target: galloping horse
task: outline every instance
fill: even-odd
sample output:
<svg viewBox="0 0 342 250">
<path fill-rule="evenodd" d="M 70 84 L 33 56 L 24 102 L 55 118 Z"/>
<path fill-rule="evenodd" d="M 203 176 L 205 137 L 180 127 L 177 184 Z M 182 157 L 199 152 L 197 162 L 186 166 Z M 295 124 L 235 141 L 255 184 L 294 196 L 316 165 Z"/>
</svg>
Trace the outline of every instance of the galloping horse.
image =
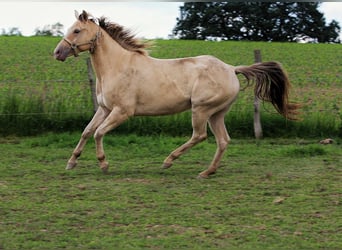
<svg viewBox="0 0 342 250">
<path fill-rule="evenodd" d="M 216 138 L 217 149 L 214 157 L 208 169 L 200 173 L 199 177 L 206 178 L 217 170 L 223 154 L 230 140 L 224 122 L 224 117 L 239 93 L 240 87 L 237 74 L 242 73 L 250 81 L 255 83 L 255 95 L 262 100 L 271 102 L 277 111 L 287 119 L 295 119 L 299 105 L 288 102 L 288 93 L 290 84 L 286 74 L 278 62 L 267 62 L 254 64 L 250 66 L 234 66 L 228 65 L 214 57 L 205 55 L 196 57 L 173 59 L 158 59 L 148 56 L 146 43 L 138 41 L 131 32 L 119 25 L 109 21 L 104 17 L 96 19 L 84 11 L 80 14 L 75 13 L 77 20 L 68 30 L 65 36 L 59 43 L 54 51 L 54 56 L 57 60 L 64 61 L 70 56 L 75 56 L 84 51 L 90 51 L 92 64 L 96 73 L 96 91 L 99 107 L 94 116 L 83 132 L 79 142 L 67 164 L 66 169 L 71 169 L 75 167 L 88 138 L 94 134 L 96 146 L 96 154 L 101 169 L 106 173 L 108 166 L 103 147 L 103 136 L 129 118 L 133 116 L 142 116 L 165 115 L 177 113 L 190 109 L 192 110 L 192 119 L 193 133 L 191 139 L 176 149 L 164 160 L 163 167 L 168 168 L 172 166 L 174 160 L 207 137 L 207 122 Z"/>
</svg>

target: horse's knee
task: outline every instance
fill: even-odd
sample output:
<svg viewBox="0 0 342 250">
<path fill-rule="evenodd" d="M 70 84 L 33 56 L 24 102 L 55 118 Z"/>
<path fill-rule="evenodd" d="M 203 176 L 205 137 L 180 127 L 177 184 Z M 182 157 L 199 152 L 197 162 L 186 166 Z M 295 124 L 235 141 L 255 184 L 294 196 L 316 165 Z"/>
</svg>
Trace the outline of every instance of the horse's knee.
<svg viewBox="0 0 342 250">
<path fill-rule="evenodd" d="M 193 136 L 192 140 L 196 143 L 198 143 L 204 141 L 206 138 L 207 140 L 207 133 L 202 133 L 204 134 L 198 134 Z"/>
<path fill-rule="evenodd" d="M 200 135 L 199 140 L 202 141 L 206 140 L 208 136 L 207 137 L 207 133 Z"/>
<path fill-rule="evenodd" d="M 228 138 L 220 140 L 217 144 L 218 148 L 222 151 L 225 151 L 227 147 L 231 140 L 229 139 L 231 138 Z"/>
<path fill-rule="evenodd" d="M 82 134 L 81 137 L 84 139 L 88 139 L 92 134 L 94 132 L 89 129 L 85 129 Z"/>
<path fill-rule="evenodd" d="M 227 148 L 228 142 L 224 141 L 223 141 L 219 143 L 218 146 L 220 149 L 221 150 L 223 151 L 224 150 Z"/>
<path fill-rule="evenodd" d="M 104 133 L 101 132 L 101 130 L 96 130 L 95 134 L 94 132 L 94 137 L 95 141 L 97 141 L 101 139 L 102 137 L 103 139 Z"/>
</svg>

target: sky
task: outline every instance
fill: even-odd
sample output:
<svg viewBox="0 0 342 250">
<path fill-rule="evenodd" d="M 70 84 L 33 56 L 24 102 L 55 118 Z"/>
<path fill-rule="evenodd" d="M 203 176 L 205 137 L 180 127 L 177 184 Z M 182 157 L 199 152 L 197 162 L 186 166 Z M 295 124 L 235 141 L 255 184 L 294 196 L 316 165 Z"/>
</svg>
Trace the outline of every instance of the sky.
<svg viewBox="0 0 342 250">
<path fill-rule="evenodd" d="M 7 2 L 0 1 L 0 33 L 4 28 L 7 32 L 11 27 L 17 27 L 24 36 L 28 36 L 33 35 L 36 28 L 42 29 L 45 25 L 54 24 L 58 22 L 64 25 L 64 34 L 69 26 L 75 21 L 74 10 L 81 12 L 83 10 L 90 12 L 93 16 L 98 17 L 104 16 L 115 22 L 133 30 L 138 36 L 150 39 L 159 38 L 168 38 L 176 24 L 176 18 L 179 17 L 179 7 L 183 5 L 183 2 L 139 2 L 135 1 L 121 2 L 93 2 L 89 1 L 81 2 L 69 2 L 65 1 L 61 2 L 56 1 L 44 2 L 15 1 Z M 342 2 L 323 2 L 319 10 L 323 12 L 327 22 L 329 22 L 334 18 L 342 27 Z"/>
</svg>

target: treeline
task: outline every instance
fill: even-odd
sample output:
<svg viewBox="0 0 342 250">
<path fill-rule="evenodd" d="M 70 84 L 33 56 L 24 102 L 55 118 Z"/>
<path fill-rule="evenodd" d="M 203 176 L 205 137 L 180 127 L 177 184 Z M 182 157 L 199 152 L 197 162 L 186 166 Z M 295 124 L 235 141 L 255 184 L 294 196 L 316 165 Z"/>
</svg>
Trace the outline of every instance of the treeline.
<svg viewBox="0 0 342 250">
<path fill-rule="evenodd" d="M 292 41 L 298 35 L 304 34 L 313 38 L 317 39 L 318 42 L 329 42 L 340 43 L 339 35 L 342 29 L 336 19 L 327 24 L 323 13 L 318 10 L 320 3 L 315 2 L 233 2 L 186 2 L 180 9 L 180 16 L 177 20 L 177 24 L 173 31 L 173 35 L 178 38 L 183 39 L 209 40 L 219 38 L 223 40 L 231 40 L 270 41 Z"/>
<path fill-rule="evenodd" d="M 58 22 L 58 23 L 50 25 L 46 25 L 43 27 L 42 28 L 38 27 L 34 30 L 34 36 L 63 36 L 63 28 L 64 28 L 63 24 L 62 24 Z M 1 36 L 22 36 L 22 31 L 17 27 L 12 27 L 8 29 L 7 30 L 3 28 L 1 32 Z"/>
</svg>

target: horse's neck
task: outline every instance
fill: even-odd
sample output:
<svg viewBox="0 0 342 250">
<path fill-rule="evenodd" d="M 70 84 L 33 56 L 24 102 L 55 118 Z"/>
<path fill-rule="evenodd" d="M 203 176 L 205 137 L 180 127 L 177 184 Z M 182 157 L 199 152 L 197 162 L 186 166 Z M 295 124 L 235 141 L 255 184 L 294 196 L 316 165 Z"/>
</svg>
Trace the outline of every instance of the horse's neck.
<svg viewBox="0 0 342 250">
<path fill-rule="evenodd" d="M 124 61 L 129 55 L 128 51 L 124 49 L 107 34 L 103 31 L 103 33 L 95 50 L 93 54 L 91 54 L 92 63 L 98 79 L 102 78 L 109 73 L 113 74 L 121 69 Z"/>
</svg>

